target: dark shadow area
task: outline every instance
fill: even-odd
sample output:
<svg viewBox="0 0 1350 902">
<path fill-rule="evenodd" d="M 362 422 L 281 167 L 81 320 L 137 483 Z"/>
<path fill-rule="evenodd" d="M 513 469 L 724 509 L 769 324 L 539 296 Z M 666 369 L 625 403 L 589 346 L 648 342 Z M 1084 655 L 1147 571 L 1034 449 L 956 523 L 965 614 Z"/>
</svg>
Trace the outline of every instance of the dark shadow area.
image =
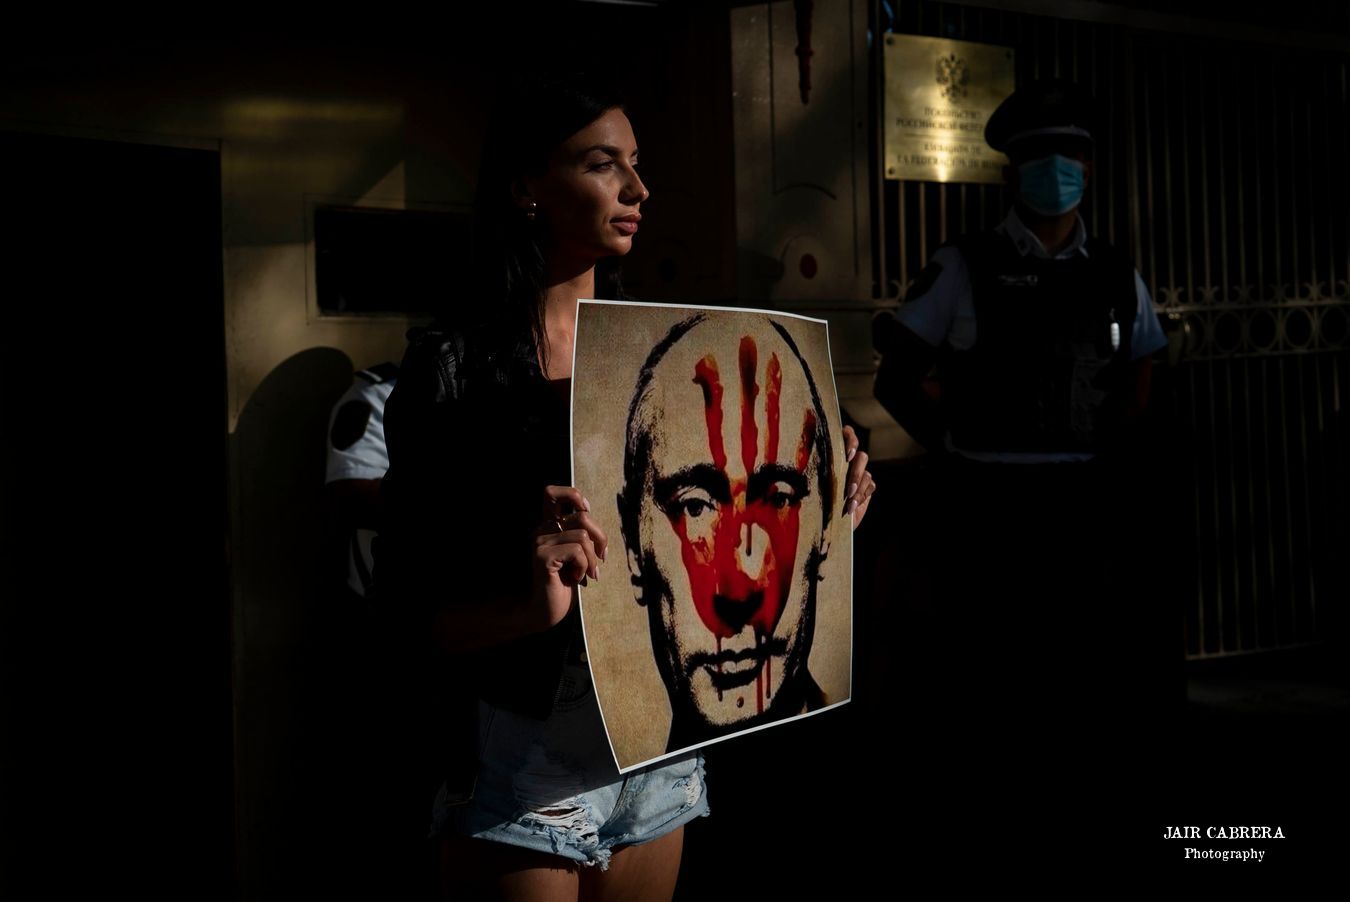
<svg viewBox="0 0 1350 902">
<path fill-rule="evenodd" d="M 4 383 L 3 595 L 0 606 L 3 796 L 0 800 L 0 897 L 27 898 L 78 895 L 73 885 L 88 881 L 102 887 L 152 884 L 197 899 L 231 896 L 233 787 L 226 495 L 225 387 L 218 154 L 212 151 L 6 133 L 0 135 L 0 165 L 9 176 L 0 228 L 5 323 L 0 328 L 0 361 Z"/>
<path fill-rule="evenodd" d="M 419 898 L 432 874 L 425 838 L 434 786 L 426 753 L 433 716 L 421 662 L 410 650 L 418 647 L 386 611 L 345 589 L 346 559 L 326 548 L 324 481 L 329 413 L 352 382 L 353 364 L 341 350 L 318 347 L 294 355 L 269 373 L 251 396 L 231 437 L 235 459 L 253 462 L 238 491 L 243 521 L 266 534 L 240 538 L 253 557 L 241 564 L 240 628 L 254 639 L 241 655 L 236 692 L 239 711 L 237 746 L 241 790 L 238 814 L 242 834 L 249 837 L 247 866 L 270 896 L 304 898 L 335 894 L 374 898 Z M 253 510 L 269 511 L 268 517 L 249 516 Z"/>
</svg>

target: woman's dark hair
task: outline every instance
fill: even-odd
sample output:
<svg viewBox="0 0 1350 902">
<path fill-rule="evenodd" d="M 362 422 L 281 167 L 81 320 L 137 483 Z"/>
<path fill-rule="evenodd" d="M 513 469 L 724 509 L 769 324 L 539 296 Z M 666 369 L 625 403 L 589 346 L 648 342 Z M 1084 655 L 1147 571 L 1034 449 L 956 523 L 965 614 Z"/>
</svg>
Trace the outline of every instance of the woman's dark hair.
<svg viewBox="0 0 1350 902">
<path fill-rule="evenodd" d="M 528 325 L 536 345 L 546 354 L 547 344 L 543 316 L 545 278 L 541 228 L 512 202 L 512 184 L 519 178 L 543 172 L 552 153 L 563 142 L 613 108 L 623 109 L 622 100 L 612 87 L 586 73 L 537 72 L 517 75 L 500 93 L 487 129 L 474 206 L 474 228 L 478 299 L 497 308 L 492 315 L 505 318 L 517 327 Z M 622 299 L 618 257 L 598 260 L 595 273 L 595 294 L 600 299 Z"/>
</svg>

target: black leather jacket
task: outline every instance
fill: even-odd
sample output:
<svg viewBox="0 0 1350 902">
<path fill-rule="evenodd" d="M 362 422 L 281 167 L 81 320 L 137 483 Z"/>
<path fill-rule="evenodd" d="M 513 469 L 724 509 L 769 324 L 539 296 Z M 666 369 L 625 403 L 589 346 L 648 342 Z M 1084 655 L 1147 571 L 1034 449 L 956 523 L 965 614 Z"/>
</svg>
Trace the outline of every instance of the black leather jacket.
<svg viewBox="0 0 1350 902">
<path fill-rule="evenodd" d="M 408 331 L 409 346 L 400 367 L 400 378 L 387 403 L 384 426 L 391 466 L 381 485 L 382 524 L 374 547 L 376 591 L 381 602 L 407 616 L 414 635 L 429 643 L 433 615 L 445 607 L 490 597 L 523 603 L 530 591 L 533 534 L 541 518 L 544 485 L 571 485 L 569 412 L 567 403 L 544 378 L 529 330 L 495 322 L 461 330 L 436 323 Z M 443 718 L 457 731 L 447 742 L 447 769 L 452 780 L 471 773 L 476 744 L 470 740 L 477 698 L 541 720 L 551 713 L 569 648 L 582 646 L 576 609 L 553 629 L 492 648 L 443 661 L 434 679 L 445 684 L 434 717 Z"/>
</svg>

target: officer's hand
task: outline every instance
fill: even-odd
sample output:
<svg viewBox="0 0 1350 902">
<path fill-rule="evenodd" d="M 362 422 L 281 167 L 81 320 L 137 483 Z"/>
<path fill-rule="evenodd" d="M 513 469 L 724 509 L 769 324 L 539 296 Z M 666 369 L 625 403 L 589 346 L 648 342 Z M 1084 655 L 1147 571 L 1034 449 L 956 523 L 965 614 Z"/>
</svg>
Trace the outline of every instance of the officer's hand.
<svg viewBox="0 0 1350 902">
<path fill-rule="evenodd" d="M 853 429 L 849 425 L 843 428 L 846 456 L 849 463 L 846 479 L 844 514 L 852 516 L 852 525 L 855 530 L 863 520 L 876 487 L 871 475 L 866 469 L 868 454 L 859 450 L 859 441 Z"/>
</svg>

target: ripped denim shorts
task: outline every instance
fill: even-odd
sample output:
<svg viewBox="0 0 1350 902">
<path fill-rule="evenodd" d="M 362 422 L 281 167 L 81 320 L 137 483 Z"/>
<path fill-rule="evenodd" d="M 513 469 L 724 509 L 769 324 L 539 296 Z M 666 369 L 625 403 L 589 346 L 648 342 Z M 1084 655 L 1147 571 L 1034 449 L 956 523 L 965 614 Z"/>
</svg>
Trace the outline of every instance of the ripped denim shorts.
<svg viewBox="0 0 1350 902">
<path fill-rule="evenodd" d="M 559 698 L 549 719 L 540 721 L 479 701 L 480 769 L 471 799 L 461 802 L 449 798 L 443 785 L 433 808 L 432 837 L 446 832 L 500 842 L 560 856 L 605 870 L 615 846 L 636 845 L 657 839 L 709 812 L 704 783 L 704 759 L 699 750 L 625 774 L 619 774 L 610 751 L 585 660 L 576 660 L 565 669 Z"/>
</svg>

